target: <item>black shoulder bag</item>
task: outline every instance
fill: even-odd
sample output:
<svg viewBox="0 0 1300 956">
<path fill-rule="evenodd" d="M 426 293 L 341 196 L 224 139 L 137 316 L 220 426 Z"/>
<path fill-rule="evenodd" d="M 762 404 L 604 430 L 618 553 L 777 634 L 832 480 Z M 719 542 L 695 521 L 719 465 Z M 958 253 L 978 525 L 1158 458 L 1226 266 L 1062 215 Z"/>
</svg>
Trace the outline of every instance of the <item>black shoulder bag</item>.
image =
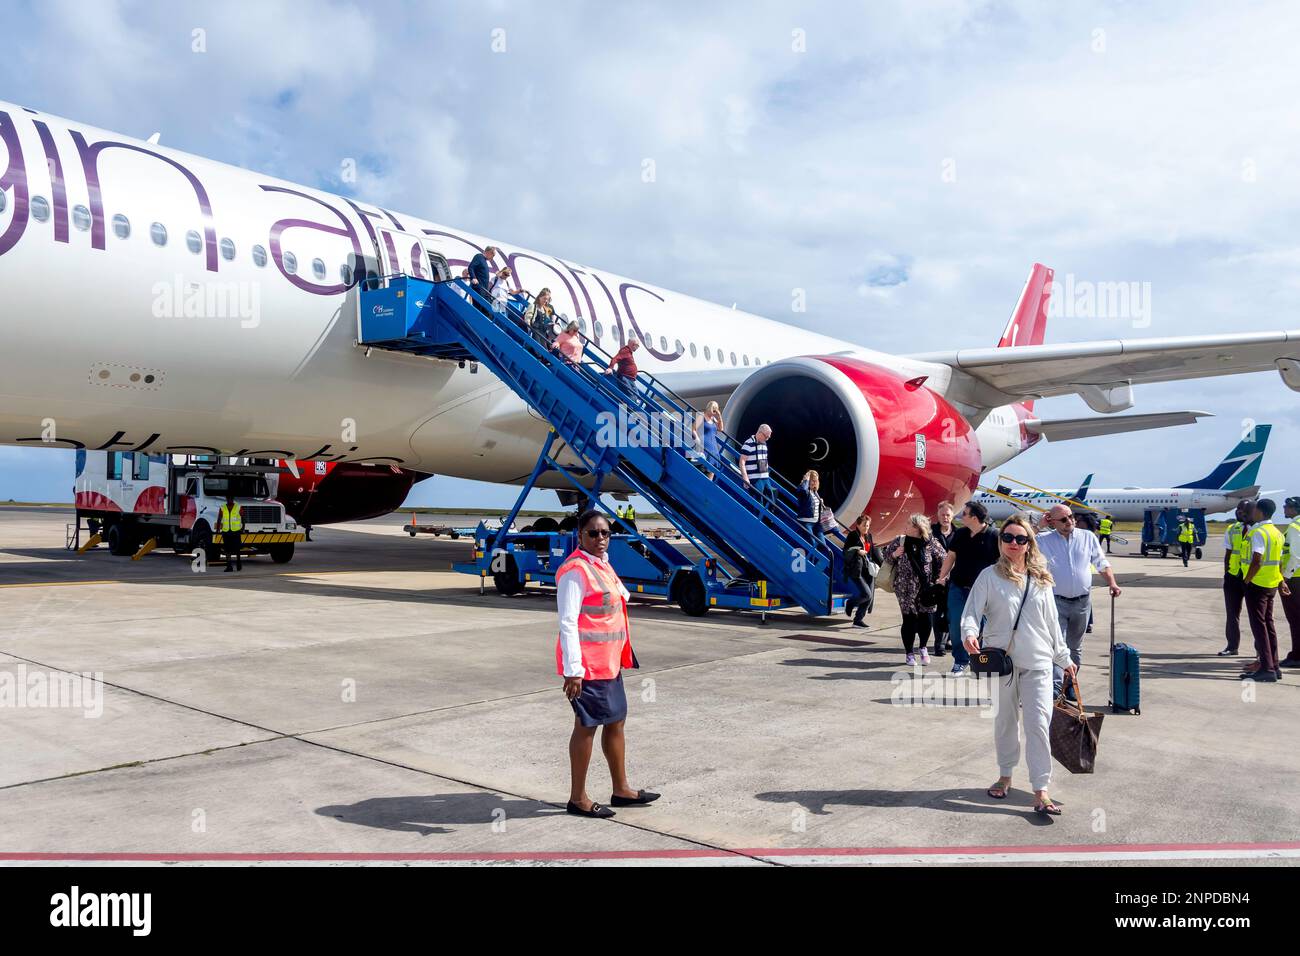
<svg viewBox="0 0 1300 956">
<path fill-rule="evenodd" d="M 1027 570 L 1025 591 L 1013 625 L 1012 633 L 1006 649 L 981 647 L 980 651 L 970 656 L 970 666 L 972 673 L 1002 676 L 1009 676 L 1013 671 L 1014 667 L 1010 651 L 1021 616 L 1028 598 L 1031 579 Z"/>
</svg>

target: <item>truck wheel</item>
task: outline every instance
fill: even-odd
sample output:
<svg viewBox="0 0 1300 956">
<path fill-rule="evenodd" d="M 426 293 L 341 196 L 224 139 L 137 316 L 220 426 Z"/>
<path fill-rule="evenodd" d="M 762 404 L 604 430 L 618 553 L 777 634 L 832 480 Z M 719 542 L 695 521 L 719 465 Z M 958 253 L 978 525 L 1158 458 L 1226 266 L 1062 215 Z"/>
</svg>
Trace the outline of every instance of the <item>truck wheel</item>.
<svg viewBox="0 0 1300 956">
<path fill-rule="evenodd" d="M 290 562 L 294 556 L 295 546 L 294 542 L 289 544 L 274 545 L 269 548 L 269 553 L 274 563 L 283 564 Z"/>
<path fill-rule="evenodd" d="M 218 562 L 221 557 L 220 547 L 213 543 L 211 530 L 206 524 L 196 525 L 190 536 L 191 548 L 191 554 L 201 550 L 205 550 L 208 563 Z"/>
<path fill-rule="evenodd" d="M 570 514 L 563 519 L 559 524 L 559 530 L 563 532 L 570 532 L 576 529 L 577 523 L 577 516 Z"/>
<path fill-rule="evenodd" d="M 697 571 L 680 572 L 674 580 L 670 593 L 670 599 L 679 606 L 686 615 L 694 617 L 704 616 L 708 609 L 708 605 L 706 589 Z"/>
<path fill-rule="evenodd" d="M 559 532 L 561 528 L 560 524 L 554 519 L 550 517 L 543 517 L 536 520 L 533 525 L 534 532 Z"/>
<path fill-rule="evenodd" d="M 108 529 L 107 540 L 110 553 L 116 556 L 129 556 L 134 553 L 133 542 L 133 536 L 123 523 L 117 522 Z"/>
<path fill-rule="evenodd" d="M 506 568 L 505 572 L 493 574 L 494 584 L 498 593 L 504 596 L 512 596 L 525 590 L 525 583 L 519 579 L 517 564 L 512 554 L 506 553 Z"/>
<path fill-rule="evenodd" d="M 1202 550 L 1199 546 L 1195 550 L 1195 557 L 1198 561 L 1202 559 Z"/>
</svg>

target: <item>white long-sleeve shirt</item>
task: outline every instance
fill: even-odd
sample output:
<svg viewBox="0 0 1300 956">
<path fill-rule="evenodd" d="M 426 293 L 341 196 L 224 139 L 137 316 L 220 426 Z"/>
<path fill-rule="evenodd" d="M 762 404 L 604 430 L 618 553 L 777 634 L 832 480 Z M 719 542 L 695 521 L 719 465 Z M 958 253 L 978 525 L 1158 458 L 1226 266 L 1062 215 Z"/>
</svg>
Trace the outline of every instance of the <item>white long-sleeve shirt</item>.
<svg viewBox="0 0 1300 956">
<path fill-rule="evenodd" d="M 583 599 L 586 594 L 586 580 L 580 572 L 571 570 L 559 576 L 556 582 L 562 664 L 565 677 L 585 677 L 585 671 L 582 663 L 578 624 Z M 580 557 L 613 572 L 607 560 L 580 549 L 575 553 Z M 620 581 L 619 591 L 624 602 L 628 599 L 629 593 Z"/>
<path fill-rule="evenodd" d="M 996 566 L 989 566 L 979 574 L 967 599 L 960 624 L 962 636 L 979 636 L 981 617 L 984 621 L 983 638 L 984 646 L 1006 649 L 1011 642 L 1010 654 L 1016 667 L 1025 670 L 1043 670 L 1055 665 L 1065 668 L 1073 661 L 1061 630 L 1052 587 L 1031 580 L 1026 605 L 1011 644 L 1012 631 L 1025 591 L 1025 583 L 1008 580 L 998 573 Z"/>
<path fill-rule="evenodd" d="M 1054 530 L 1041 532 L 1037 536 L 1037 544 L 1047 562 L 1048 568 L 1055 582 L 1055 592 L 1063 597 L 1075 598 L 1089 593 L 1092 585 L 1092 574 L 1089 565 L 1101 571 L 1111 567 L 1103 552 L 1096 534 L 1089 530 L 1076 528 L 1067 537 Z"/>
</svg>

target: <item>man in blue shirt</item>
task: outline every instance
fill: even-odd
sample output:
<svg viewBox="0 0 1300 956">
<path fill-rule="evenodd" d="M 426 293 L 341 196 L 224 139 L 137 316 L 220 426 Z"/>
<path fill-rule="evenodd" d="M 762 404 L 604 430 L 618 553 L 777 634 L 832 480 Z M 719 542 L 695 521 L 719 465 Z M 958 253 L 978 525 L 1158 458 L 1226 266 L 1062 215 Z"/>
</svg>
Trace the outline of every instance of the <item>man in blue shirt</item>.
<svg viewBox="0 0 1300 956">
<path fill-rule="evenodd" d="M 1096 535 L 1088 530 L 1076 528 L 1074 515 L 1066 505 L 1060 504 L 1051 507 L 1045 522 L 1052 529 L 1037 534 L 1037 542 L 1054 580 L 1054 592 L 1060 626 L 1075 665 L 1081 667 L 1081 648 L 1091 612 L 1090 592 L 1092 584 L 1091 565 L 1106 578 L 1112 598 L 1122 594 L 1108 560 L 1103 553 Z M 1059 696 L 1063 673 L 1057 668 L 1054 673 L 1054 690 Z"/>
</svg>

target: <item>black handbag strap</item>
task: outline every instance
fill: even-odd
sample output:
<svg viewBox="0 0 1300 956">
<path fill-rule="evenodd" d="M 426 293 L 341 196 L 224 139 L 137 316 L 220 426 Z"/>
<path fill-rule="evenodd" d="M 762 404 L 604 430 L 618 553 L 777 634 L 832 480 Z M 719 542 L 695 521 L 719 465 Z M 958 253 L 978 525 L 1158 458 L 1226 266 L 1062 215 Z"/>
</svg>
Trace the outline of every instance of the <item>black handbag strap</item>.
<svg viewBox="0 0 1300 956">
<path fill-rule="evenodd" d="M 1032 579 L 1026 569 L 1026 582 L 1021 604 L 1018 609 L 1009 641 L 1004 653 L 1010 658 L 1010 653 L 1022 614 L 1028 598 L 1030 586 Z"/>
</svg>

